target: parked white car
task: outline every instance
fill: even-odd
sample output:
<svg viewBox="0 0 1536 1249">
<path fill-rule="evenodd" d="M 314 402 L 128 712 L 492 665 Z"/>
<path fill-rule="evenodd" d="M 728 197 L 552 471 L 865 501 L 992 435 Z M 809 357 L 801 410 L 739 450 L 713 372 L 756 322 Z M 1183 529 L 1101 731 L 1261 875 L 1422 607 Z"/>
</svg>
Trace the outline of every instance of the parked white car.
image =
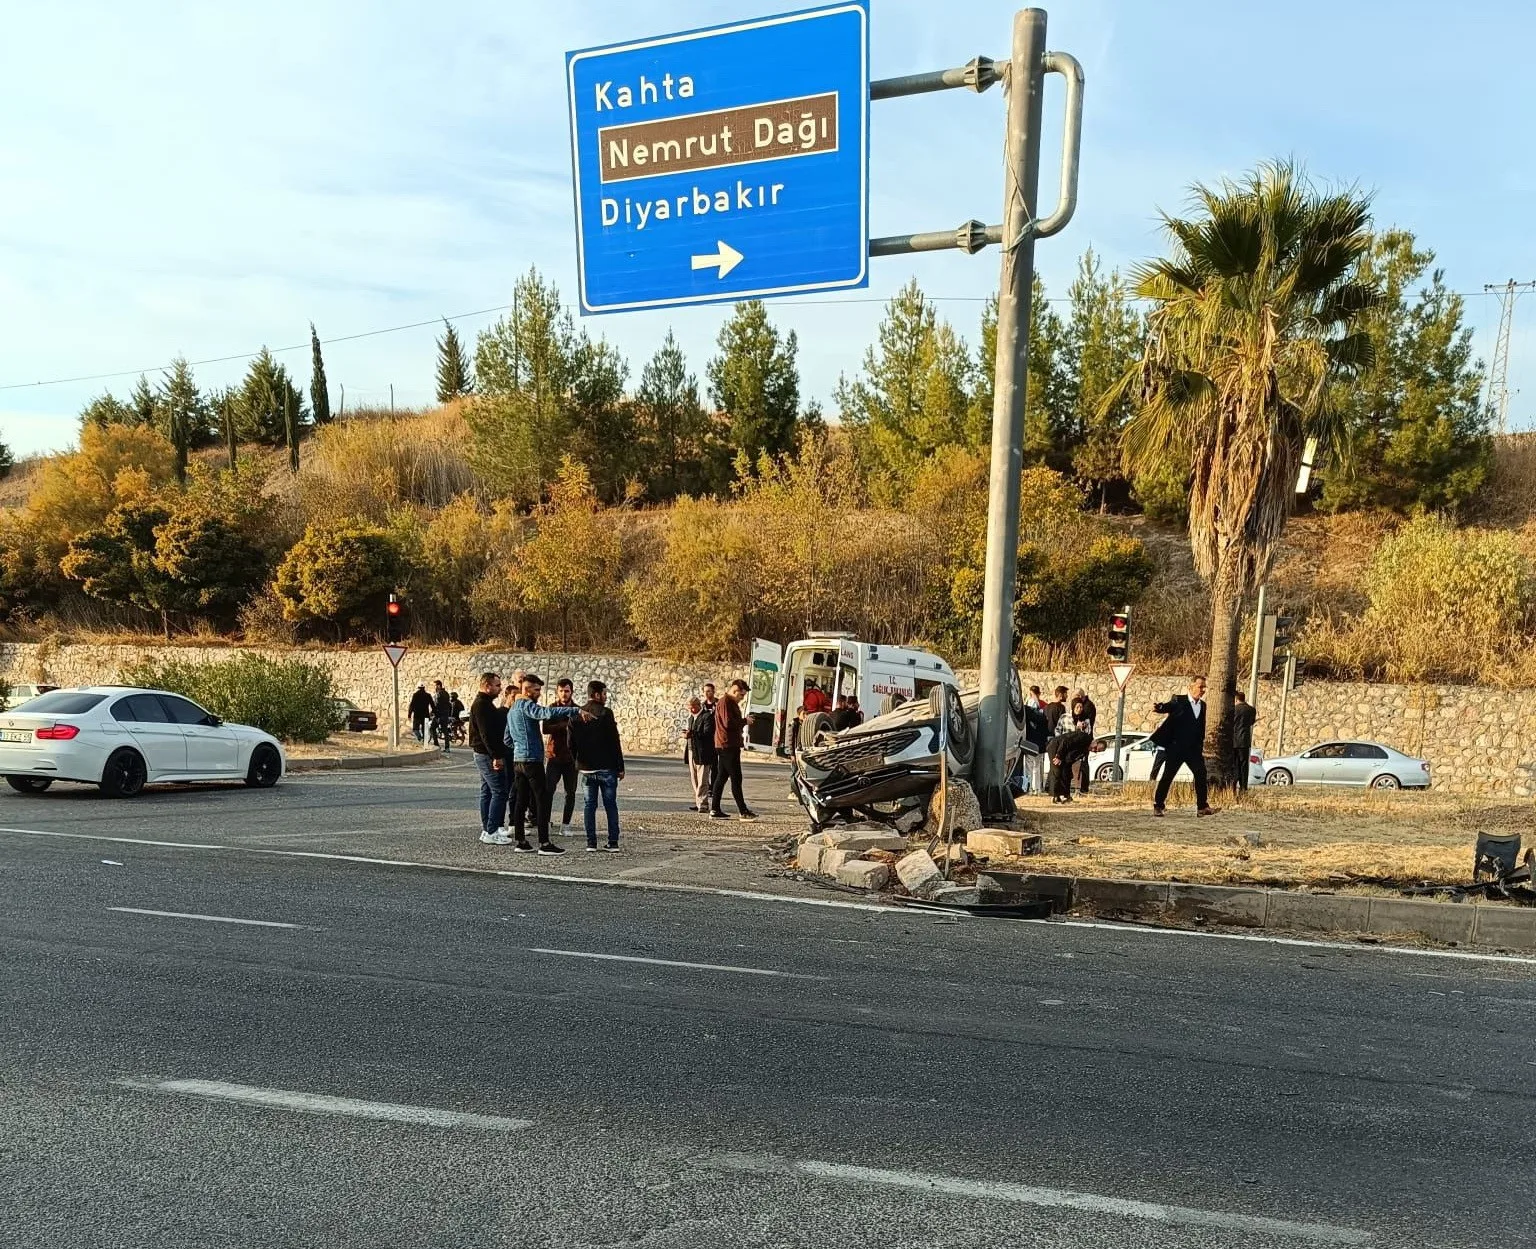
<svg viewBox="0 0 1536 1249">
<path fill-rule="evenodd" d="M 242 780 L 251 787 L 272 787 L 284 774 L 287 761 L 279 741 L 255 727 L 225 723 L 187 698 L 170 692 L 111 686 L 51 690 L 0 715 L 0 773 L 13 790 L 27 794 L 43 793 L 57 780 L 96 784 L 107 797 L 132 797 L 150 783 Z"/>
<path fill-rule="evenodd" d="M 1296 754 L 1271 760 L 1265 767 L 1265 782 L 1271 785 L 1318 784 L 1365 786 L 1378 789 L 1428 788 L 1430 784 L 1430 763 L 1426 760 L 1414 757 L 1378 743 L 1358 741 L 1335 741 L 1317 745 Z"/>
<path fill-rule="evenodd" d="M 58 687 L 49 685 L 40 685 L 33 683 L 21 682 L 11 684 L 8 693 L 0 704 L 0 709 L 7 709 L 17 707 L 22 703 Z"/>
<path fill-rule="evenodd" d="M 1127 732 L 1122 736 L 1120 756 L 1120 777 L 1116 776 L 1113 758 L 1114 734 L 1098 736 L 1091 745 L 1088 762 L 1089 774 L 1095 781 L 1108 782 L 1118 779 L 1147 782 L 1151 780 L 1151 770 L 1156 751 L 1149 733 Z M 1266 779 L 1262 752 L 1256 746 L 1249 751 L 1249 786 L 1263 785 Z"/>
</svg>

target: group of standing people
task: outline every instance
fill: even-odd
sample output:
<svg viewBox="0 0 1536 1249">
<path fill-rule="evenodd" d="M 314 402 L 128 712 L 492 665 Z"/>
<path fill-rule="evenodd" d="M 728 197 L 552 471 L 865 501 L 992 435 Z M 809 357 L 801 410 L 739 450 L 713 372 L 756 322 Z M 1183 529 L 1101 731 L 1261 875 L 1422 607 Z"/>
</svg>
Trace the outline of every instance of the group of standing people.
<svg viewBox="0 0 1536 1249">
<path fill-rule="evenodd" d="M 408 710 L 413 733 L 418 742 L 441 747 L 444 753 L 449 753 L 452 740 L 461 739 L 461 723 L 465 708 L 457 691 L 446 690 L 441 680 L 434 680 L 432 691 L 428 691 L 425 683 L 420 683 L 409 701 Z"/>
<path fill-rule="evenodd" d="M 577 706 L 571 678 L 559 679 L 553 703 L 542 703 L 544 683 L 539 675 L 516 670 L 504 685 L 498 672 L 483 672 L 469 710 L 468 740 L 480 778 L 480 842 L 547 855 L 564 854 L 564 848 L 551 840 L 551 817 L 556 786 L 563 787 L 564 801 L 560 835 L 571 836 L 578 781 L 585 783 L 584 829 L 587 851 L 619 851 L 618 782 L 624 778 L 625 764 L 617 723 L 607 704 L 607 686 L 599 679 L 588 682 L 586 703 Z M 600 802 L 606 814 L 606 843 L 599 848 L 595 817 Z M 538 844 L 527 838 L 530 823 Z"/>
<path fill-rule="evenodd" d="M 749 688 L 744 680 L 736 679 L 728 684 L 723 696 L 717 697 L 715 684 L 704 682 L 699 695 L 689 698 L 687 719 L 682 736 L 684 760 L 688 765 L 694 809 L 716 820 L 729 819 L 722 806 L 725 790 L 729 784 L 739 819 L 754 820 L 758 817 L 747 805 L 743 792 L 742 755 L 745 745 L 745 716 L 741 707 Z"/>
<path fill-rule="evenodd" d="M 1056 686 L 1051 701 L 1043 702 L 1039 685 L 1031 685 L 1025 700 L 1025 738 L 1034 753 L 1026 752 L 1020 762 L 1019 785 L 1023 792 L 1051 793 L 1055 802 L 1070 802 L 1075 781 L 1079 794 L 1089 794 L 1088 756 L 1094 736 L 1097 708 L 1085 690 L 1079 688 L 1069 700 L 1067 686 Z"/>
</svg>

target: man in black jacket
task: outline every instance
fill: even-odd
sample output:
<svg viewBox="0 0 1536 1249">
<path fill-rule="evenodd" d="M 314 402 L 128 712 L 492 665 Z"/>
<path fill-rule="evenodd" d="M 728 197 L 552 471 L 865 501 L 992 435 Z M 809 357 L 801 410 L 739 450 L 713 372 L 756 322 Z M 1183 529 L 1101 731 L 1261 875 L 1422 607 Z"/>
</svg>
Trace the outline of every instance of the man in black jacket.
<svg viewBox="0 0 1536 1249">
<path fill-rule="evenodd" d="M 433 718 L 435 734 L 440 741 L 444 755 L 449 753 L 451 734 L 450 730 L 453 717 L 452 702 L 449 694 L 440 681 L 435 681 L 433 697 Z"/>
<path fill-rule="evenodd" d="M 1243 692 L 1236 692 L 1234 696 L 1233 715 L 1233 765 L 1237 788 L 1245 793 L 1248 787 L 1253 728 L 1256 721 L 1256 709 L 1248 703 Z"/>
<path fill-rule="evenodd" d="M 504 743 L 506 711 L 499 706 L 501 683 L 498 673 L 486 672 L 481 675 L 479 689 L 470 706 L 468 741 L 481 782 L 480 799 L 481 842 L 496 845 L 510 844 L 511 839 L 503 830 L 508 800 L 510 771 L 506 760 Z"/>
<path fill-rule="evenodd" d="M 1215 809 L 1209 806 L 1207 774 L 1203 752 L 1207 721 L 1206 679 L 1202 676 L 1191 681 L 1187 694 L 1176 695 L 1167 702 L 1155 704 L 1154 711 L 1167 717 L 1150 736 L 1153 743 L 1164 751 L 1164 765 L 1154 793 L 1153 815 L 1163 816 L 1168 791 L 1179 768 L 1187 765 L 1194 782 L 1198 816 L 1215 815 Z"/>
<path fill-rule="evenodd" d="M 421 683 L 411 697 L 408 706 L 408 712 L 413 732 L 418 742 L 424 742 L 426 723 L 433 711 L 433 699 L 426 689 L 425 684 Z"/>
<path fill-rule="evenodd" d="M 612 853 L 619 850 L 619 820 L 617 802 L 617 784 L 624 777 L 625 766 L 617 724 L 607 705 L 606 683 L 595 680 L 588 685 L 588 700 L 580 719 L 571 721 L 570 746 L 578 769 L 583 773 L 587 789 L 584 818 L 588 852 L 597 852 L 596 811 L 600 796 L 605 809 L 607 824 L 607 841 L 604 849 Z"/>
<path fill-rule="evenodd" d="M 708 813 L 716 755 L 714 743 L 714 708 L 705 704 L 701 698 L 692 698 L 689 703 L 689 719 L 685 734 L 685 754 L 690 770 L 694 807 L 701 813 Z"/>
<path fill-rule="evenodd" d="M 1068 803 L 1072 802 L 1072 774 L 1077 762 L 1086 760 L 1093 739 L 1092 734 L 1081 730 L 1073 729 L 1052 739 L 1047 746 L 1052 766 L 1053 789 L 1053 803 Z"/>
</svg>

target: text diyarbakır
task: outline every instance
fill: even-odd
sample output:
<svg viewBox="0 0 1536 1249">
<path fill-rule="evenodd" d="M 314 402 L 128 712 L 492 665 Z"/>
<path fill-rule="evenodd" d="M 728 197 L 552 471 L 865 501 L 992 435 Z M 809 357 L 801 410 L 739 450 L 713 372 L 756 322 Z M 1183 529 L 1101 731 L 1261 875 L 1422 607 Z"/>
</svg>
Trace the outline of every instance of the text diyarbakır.
<svg viewBox="0 0 1536 1249">
<path fill-rule="evenodd" d="M 733 191 L 725 189 L 709 191 L 694 185 L 686 194 L 658 198 L 604 197 L 600 200 L 602 226 L 607 228 L 623 224 L 642 231 L 650 223 L 682 218 L 731 213 L 778 205 L 784 188 L 782 183 L 750 184 L 737 179 Z"/>
</svg>

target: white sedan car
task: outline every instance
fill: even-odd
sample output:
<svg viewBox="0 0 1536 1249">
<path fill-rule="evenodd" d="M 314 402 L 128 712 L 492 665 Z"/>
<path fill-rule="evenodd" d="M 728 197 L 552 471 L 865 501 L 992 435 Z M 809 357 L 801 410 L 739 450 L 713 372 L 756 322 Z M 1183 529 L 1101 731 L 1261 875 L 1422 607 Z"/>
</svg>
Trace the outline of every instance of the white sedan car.
<svg viewBox="0 0 1536 1249">
<path fill-rule="evenodd" d="M 132 797 L 150 783 L 242 780 L 251 787 L 272 787 L 285 773 L 285 757 L 279 741 L 257 728 L 226 723 L 191 701 L 174 693 L 117 686 L 54 689 L 0 714 L 0 773 L 13 790 L 28 794 L 42 793 L 56 780 L 96 784 L 107 797 Z"/>
<path fill-rule="evenodd" d="M 1116 777 L 1113 760 L 1114 735 L 1110 734 L 1095 738 L 1091 745 L 1088 763 L 1090 776 L 1098 782 L 1108 782 L 1118 779 L 1147 782 L 1151 780 L 1151 769 L 1157 752 L 1149 734 L 1140 732 L 1126 732 L 1121 738 L 1120 761 L 1120 776 Z M 1263 753 L 1256 747 L 1250 750 L 1249 763 L 1249 786 L 1265 784 Z M 1187 779 L 1189 775 L 1185 771 L 1182 776 Z"/>
</svg>

